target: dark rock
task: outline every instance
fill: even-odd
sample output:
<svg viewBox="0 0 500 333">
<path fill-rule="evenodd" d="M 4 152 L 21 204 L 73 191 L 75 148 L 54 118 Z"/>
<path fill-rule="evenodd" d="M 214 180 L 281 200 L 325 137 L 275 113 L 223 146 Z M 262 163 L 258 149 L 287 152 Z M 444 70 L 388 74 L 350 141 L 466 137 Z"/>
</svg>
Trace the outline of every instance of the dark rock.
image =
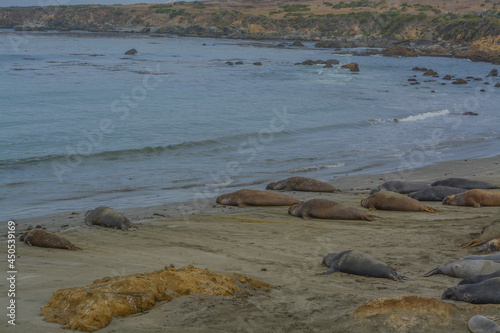
<svg viewBox="0 0 500 333">
<path fill-rule="evenodd" d="M 230 61 L 227 61 L 226 64 L 232 66 L 234 65 L 234 63 Z"/>
<path fill-rule="evenodd" d="M 236 62 L 233 64 L 237 65 L 241 65 L 245 64 L 241 61 L 237 61 L 239 62 Z"/>
<path fill-rule="evenodd" d="M 492 69 L 487 76 L 488 77 L 497 77 L 498 75 L 498 69 Z"/>
<path fill-rule="evenodd" d="M 441 79 L 446 80 L 452 80 L 452 77 L 450 75 L 446 75 Z"/>
<path fill-rule="evenodd" d="M 260 62 L 254 62 L 253 65 L 258 66 L 262 66 L 262 63 Z"/>
<path fill-rule="evenodd" d="M 421 83 L 417 82 L 414 82 L 410 83 L 410 85 L 418 85 Z"/>
<path fill-rule="evenodd" d="M 496 83 L 494 87 L 498 87 L 496 88 L 500 87 L 500 83 Z"/>
<path fill-rule="evenodd" d="M 291 46 L 300 47 L 304 47 L 303 43 L 302 43 L 299 41 L 294 41 L 292 45 L 291 43 Z"/>
<path fill-rule="evenodd" d="M 481 88 L 480 92 L 486 92 L 486 90 L 482 89 Z"/>
<path fill-rule="evenodd" d="M 459 78 L 458 79 L 452 82 L 452 84 L 467 84 L 468 82 L 466 80 Z"/>
<path fill-rule="evenodd" d="M 125 55 L 133 55 L 137 54 L 138 51 L 134 48 L 132 49 L 131 49 L 125 52 Z"/>
<path fill-rule="evenodd" d="M 475 81 L 483 81 L 483 79 L 481 78 L 474 78 Z"/>
<path fill-rule="evenodd" d="M 429 69 L 422 75 L 427 76 L 436 76 L 437 74 L 437 72 L 433 71 L 435 70 Z"/>
<path fill-rule="evenodd" d="M 413 71 L 421 71 L 425 72 L 429 69 L 425 68 L 421 67 L 423 68 L 421 68 L 417 66 L 417 67 L 412 68 Z"/>
<path fill-rule="evenodd" d="M 485 82 L 482 84 L 486 85 L 490 85 L 490 83 L 489 82 Z"/>
<path fill-rule="evenodd" d="M 333 65 L 328 63 L 322 68 L 333 68 Z"/>
<path fill-rule="evenodd" d="M 330 60 L 326 60 L 326 64 L 336 65 L 339 64 L 339 60 L 333 59 L 328 59 Z"/>
<path fill-rule="evenodd" d="M 412 81 L 413 82 L 417 81 L 417 79 L 411 78 L 409 79 L 408 80 L 408 81 Z"/>
<path fill-rule="evenodd" d="M 441 85 L 446 85 L 446 83 L 441 83 Z"/>
<path fill-rule="evenodd" d="M 350 64 L 342 65 L 341 68 L 349 69 L 352 72 L 359 72 L 359 65 L 356 63 L 348 63 Z"/>
<path fill-rule="evenodd" d="M 315 64 L 326 64 L 326 62 L 322 60 L 317 60 L 316 59 Z"/>
<path fill-rule="evenodd" d="M 470 112 L 464 112 L 463 115 L 477 116 L 479 114 L 474 112 L 468 111 Z"/>
<path fill-rule="evenodd" d="M 471 76 L 467 76 L 466 79 L 467 79 L 471 80 L 475 78 Z"/>
</svg>

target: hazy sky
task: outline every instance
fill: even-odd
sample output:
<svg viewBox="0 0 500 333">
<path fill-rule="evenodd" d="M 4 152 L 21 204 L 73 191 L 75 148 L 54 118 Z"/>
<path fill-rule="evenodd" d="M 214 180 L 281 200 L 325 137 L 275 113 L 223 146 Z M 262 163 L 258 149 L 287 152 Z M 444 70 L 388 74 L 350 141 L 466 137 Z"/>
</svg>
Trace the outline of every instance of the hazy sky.
<svg viewBox="0 0 500 333">
<path fill-rule="evenodd" d="M 151 3 L 168 3 L 173 1 L 159 0 L 0 0 L 0 7 L 19 6 L 44 6 L 67 5 L 90 4 L 101 4 L 105 5 L 120 4 Z"/>
</svg>

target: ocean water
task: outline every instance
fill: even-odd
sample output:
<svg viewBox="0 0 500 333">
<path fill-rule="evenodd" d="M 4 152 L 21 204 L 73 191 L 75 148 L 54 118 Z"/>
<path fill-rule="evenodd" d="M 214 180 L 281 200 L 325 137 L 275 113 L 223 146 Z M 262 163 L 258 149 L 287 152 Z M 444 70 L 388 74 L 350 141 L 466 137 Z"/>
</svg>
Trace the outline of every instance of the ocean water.
<svg viewBox="0 0 500 333">
<path fill-rule="evenodd" d="M 267 182 L 300 175 L 327 181 L 337 177 L 362 173 L 388 172 L 450 160 L 496 156 L 500 153 L 500 88 L 493 88 L 499 78 L 485 78 L 490 70 L 499 66 L 459 59 L 425 57 L 397 58 L 335 54 L 333 50 L 316 49 L 308 42 L 305 48 L 278 47 L 279 41 L 251 41 L 165 36 L 94 34 L 81 32 L 67 33 L 22 33 L 4 30 L 0 32 L 0 96 L 1 100 L 0 165 L 0 221 L 23 218 L 65 211 L 81 211 L 104 205 L 117 209 L 158 205 L 169 202 L 200 201 L 227 192 L 243 188 L 264 189 Z M 294 66 L 307 59 L 333 59 L 340 60 L 340 65 L 329 69 L 322 66 Z M 456 86 L 441 79 L 446 74 L 484 79 Z M 440 78 L 430 78 L 411 70 L 415 66 L 431 68 L 439 72 Z M 351 62 L 358 62 L 361 71 L 355 75 L 339 66 Z M 421 85 L 411 85 L 409 81 L 415 74 Z M 131 47 L 138 50 L 137 55 L 124 55 Z M 226 61 L 242 61 L 243 65 L 227 65 Z M 463 116 L 466 111 L 477 112 L 478 116 Z M 252 65 L 259 60 L 263 66 Z"/>
</svg>

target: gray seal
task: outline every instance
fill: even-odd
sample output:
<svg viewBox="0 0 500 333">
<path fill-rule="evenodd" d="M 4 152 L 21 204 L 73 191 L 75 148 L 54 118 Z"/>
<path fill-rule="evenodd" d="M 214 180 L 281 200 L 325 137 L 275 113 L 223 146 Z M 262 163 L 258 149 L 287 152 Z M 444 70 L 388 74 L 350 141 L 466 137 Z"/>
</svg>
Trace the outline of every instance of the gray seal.
<svg viewBox="0 0 500 333">
<path fill-rule="evenodd" d="M 370 195 L 374 194 L 382 190 L 390 191 L 402 194 L 407 194 L 418 191 L 425 190 L 431 186 L 424 184 L 415 183 L 400 181 L 388 181 L 384 183 L 371 190 Z"/>
<path fill-rule="evenodd" d="M 348 206 L 328 199 L 312 199 L 305 202 L 291 206 L 288 211 L 290 215 L 301 217 L 304 219 L 309 219 L 312 217 L 324 219 L 349 220 L 364 220 L 371 221 L 379 216 L 368 214 L 362 210 L 357 208 Z"/>
<path fill-rule="evenodd" d="M 337 192 L 336 188 L 332 185 L 315 179 L 304 177 L 291 177 L 286 179 L 269 183 L 266 187 L 266 190 L 298 191 L 324 192 Z"/>
<path fill-rule="evenodd" d="M 496 254 L 482 255 L 472 255 L 461 258 L 464 260 L 489 260 L 500 261 L 500 253 L 494 253 Z"/>
<path fill-rule="evenodd" d="M 102 206 L 92 210 L 87 211 L 85 215 L 85 223 L 89 225 L 95 225 L 119 229 L 126 231 L 129 230 L 136 230 L 137 228 L 129 219 L 122 214 L 111 208 Z"/>
<path fill-rule="evenodd" d="M 422 201 L 441 201 L 448 196 L 465 192 L 468 190 L 459 188 L 446 186 L 432 186 L 428 188 L 420 191 L 409 193 L 408 196 L 417 200 Z"/>
<path fill-rule="evenodd" d="M 469 320 L 468 325 L 469 330 L 474 333 L 500 333 L 500 326 L 497 324 L 492 320 L 484 316 L 480 315 L 475 315 Z"/>
<path fill-rule="evenodd" d="M 470 277 L 475 275 L 488 274 L 495 272 L 500 270 L 500 263 L 496 262 L 492 260 L 455 260 L 446 263 L 438 267 L 433 269 L 425 274 L 424 273 L 424 278 L 436 274 L 441 274 L 446 275 L 451 277 L 464 278 Z"/>
<path fill-rule="evenodd" d="M 466 284 L 472 284 L 479 283 L 486 280 L 497 277 L 500 277 L 500 270 L 490 274 L 478 275 L 476 275 L 466 278 L 459 282 L 459 285 Z"/>
<path fill-rule="evenodd" d="M 495 278 L 489 279 L 479 283 L 459 285 L 446 289 L 444 293 L 442 294 L 441 299 L 447 299 L 465 302 L 475 304 L 500 304 L 500 276 Z"/>
<path fill-rule="evenodd" d="M 322 263 L 330 268 L 324 274 L 330 274 L 336 272 L 341 272 L 358 275 L 381 278 L 388 278 L 394 280 L 405 280 L 409 278 L 397 272 L 391 268 L 385 263 L 368 254 L 355 250 L 347 250 L 339 253 L 328 253 L 323 259 Z"/>
<path fill-rule="evenodd" d="M 481 181 L 470 180 L 462 178 L 450 178 L 443 180 L 439 180 L 432 183 L 431 186 L 443 186 L 456 187 L 464 189 L 499 189 L 500 187 Z"/>
</svg>

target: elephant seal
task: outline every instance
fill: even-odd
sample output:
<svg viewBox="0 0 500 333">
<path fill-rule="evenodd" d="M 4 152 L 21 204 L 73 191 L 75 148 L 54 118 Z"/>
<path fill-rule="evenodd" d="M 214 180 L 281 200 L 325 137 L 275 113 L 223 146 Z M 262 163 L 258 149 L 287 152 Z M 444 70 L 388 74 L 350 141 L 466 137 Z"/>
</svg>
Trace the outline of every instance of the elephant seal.
<svg viewBox="0 0 500 333">
<path fill-rule="evenodd" d="M 390 191 L 386 191 L 384 190 L 371 195 L 361 200 L 361 205 L 371 210 L 375 210 L 378 209 L 382 210 L 405 211 L 417 211 L 436 212 L 433 208 L 423 204 L 417 200 L 409 197 L 408 196 Z"/>
<path fill-rule="evenodd" d="M 483 206 L 500 206 L 500 191 L 477 189 L 473 189 L 462 193 L 454 195 L 448 196 L 442 200 L 443 205 L 462 206 L 472 206 L 477 208 Z"/>
<path fill-rule="evenodd" d="M 466 278 L 459 282 L 459 285 L 468 284 L 472 284 L 479 283 L 486 280 L 497 277 L 500 277 L 500 270 L 489 274 L 476 275 Z"/>
<path fill-rule="evenodd" d="M 461 246 L 464 247 L 470 247 L 475 246 L 482 245 L 488 242 L 489 241 L 500 237 L 500 220 L 498 220 L 493 222 L 482 230 L 480 236 L 473 240 L 467 243 L 462 244 Z"/>
<path fill-rule="evenodd" d="M 286 179 L 269 183 L 266 187 L 266 190 L 298 191 L 324 192 L 334 192 L 337 190 L 334 186 L 327 183 L 310 178 L 304 177 L 291 177 Z"/>
<path fill-rule="evenodd" d="M 371 190 L 370 195 L 374 194 L 382 190 L 390 191 L 402 194 L 406 194 L 418 191 L 424 190 L 430 187 L 430 185 L 400 181 L 388 181 Z"/>
<path fill-rule="evenodd" d="M 288 211 L 290 215 L 301 217 L 304 219 L 309 219 L 312 217 L 323 219 L 348 220 L 366 220 L 370 221 L 378 216 L 366 214 L 363 210 L 345 205 L 328 199 L 312 199 L 305 202 L 291 206 Z"/>
<path fill-rule="evenodd" d="M 489 274 L 500 270 L 500 262 L 496 262 L 491 260 L 455 260 L 446 263 L 438 267 L 433 269 L 422 276 L 427 277 L 436 274 L 441 274 L 446 275 L 451 277 L 464 278 L 471 277 L 475 275 L 480 275 Z"/>
<path fill-rule="evenodd" d="M 498 251 L 500 248 L 500 238 L 496 238 L 487 242 L 487 243 L 479 247 L 478 250 L 480 252 L 489 251 L 487 250 L 494 251 Z"/>
<path fill-rule="evenodd" d="M 486 182 L 471 180 L 466 179 L 462 178 L 450 178 L 443 180 L 439 180 L 432 183 L 431 186 L 443 186 L 456 187 L 464 189 L 500 189 L 500 187 L 490 184 Z"/>
<path fill-rule="evenodd" d="M 454 187 L 442 186 L 431 186 L 428 188 L 420 191 L 409 193 L 408 196 L 417 200 L 422 201 L 441 201 L 448 196 L 465 192 L 468 190 Z"/>
<path fill-rule="evenodd" d="M 474 333 L 500 333 L 500 326 L 497 324 L 492 320 L 487 317 L 480 315 L 475 315 L 469 320 L 468 325 L 469 330 Z"/>
<path fill-rule="evenodd" d="M 330 274 L 336 272 L 341 272 L 358 275 L 382 278 L 388 278 L 394 280 L 403 280 L 410 279 L 392 269 L 386 264 L 370 255 L 356 250 L 347 250 L 339 253 L 328 253 L 323 259 L 322 263 L 330 268 L 324 274 Z"/>
<path fill-rule="evenodd" d="M 302 202 L 297 199 L 287 195 L 276 193 L 264 191 L 256 190 L 245 189 L 237 191 L 230 193 L 221 195 L 217 198 L 216 202 L 223 205 L 235 205 L 241 207 L 246 207 L 246 205 L 259 206 L 290 206 Z"/>
<path fill-rule="evenodd" d="M 124 231 L 131 230 L 136 230 L 137 228 L 129 219 L 122 214 L 111 208 L 102 206 L 92 210 L 87 211 L 85 215 L 85 223 L 89 225 L 96 225 L 100 226 L 113 228 L 120 229 Z"/>
<path fill-rule="evenodd" d="M 442 294 L 441 299 L 447 299 L 465 302 L 475 304 L 500 304 L 500 276 L 495 278 L 492 278 L 479 283 L 459 285 L 449 288 Z"/>
<path fill-rule="evenodd" d="M 52 248 L 56 248 L 67 249 L 72 251 L 80 249 L 74 245 L 69 241 L 61 236 L 44 229 L 35 229 L 26 232 L 20 236 L 20 240 L 23 241 L 30 246 L 47 247 Z"/>
<path fill-rule="evenodd" d="M 500 261 L 500 253 L 495 253 L 497 254 L 481 255 L 473 255 L 467 256 L 462 258 L 462 260 L 487 260 Z"/>
</svg>

